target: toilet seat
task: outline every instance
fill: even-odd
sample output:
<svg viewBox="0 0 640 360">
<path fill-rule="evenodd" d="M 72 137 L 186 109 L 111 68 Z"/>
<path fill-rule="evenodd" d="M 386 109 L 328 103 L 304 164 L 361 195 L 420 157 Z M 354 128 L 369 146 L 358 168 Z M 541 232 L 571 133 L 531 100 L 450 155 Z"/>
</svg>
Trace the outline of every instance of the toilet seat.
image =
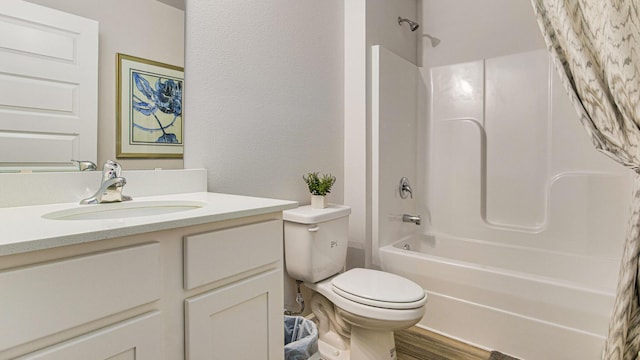
<svg viewBox="0 0 640 360">
<path fill-rule="evenodd" d="M 337 294 L 352 301 L 365 305 L 388 309 L 414 309 L 423 306 L 426 302 L 426 296 L 424 291 L 420 286 L 409 280 L 400 276 L 390 273 L 370 269 L 356 268 L 336 276 L 331 279 L 332 290 Z"/>
<path fill-rule="evenodd" d="M 413 321 L 417 322 L 424 315 L 426 306 L 427 298 L 426 293 L 421 288 L 423 299 L 413 302 L 406 303 L 411 305 L 404 308 L 392 308 L 389 306 L 398 305 L 390 302 L 380 301 L 379 306 L 366 304 L 365 302 L 373 303 L 377 300 L 368 299 L 350 294 L 354 300 L 340 294 L 332 284 L 333 279 L 337 277 L 355 270 L 355 268 L 344 273 L 322 281 L 314 283 L 305 282 L 304 285 L 312 290 L 317 292 L 329 299 L 334 305 L 346 311 L 356 315 L 372 319 L 387 321 Z M 368 269 L 361 269 L 367 271 L 376 271 Z"/>
</svg>

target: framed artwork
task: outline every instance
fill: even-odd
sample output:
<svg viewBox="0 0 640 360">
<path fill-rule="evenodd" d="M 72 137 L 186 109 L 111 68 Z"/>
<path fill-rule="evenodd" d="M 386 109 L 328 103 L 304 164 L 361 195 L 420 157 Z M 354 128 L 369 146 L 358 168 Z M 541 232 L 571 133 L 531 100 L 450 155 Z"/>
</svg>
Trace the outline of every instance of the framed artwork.
<svg viewBox="0 0 640 360">
<path fill-rule="evenodd" d="M 117 120 L 116 153 L 116 158 L 183 158 L 183 130 L 184 122 L 182 114 L 184 79 L 184 68 L 118 53 L 116 74 L 117 102 L 116 116 Z"/>
</svg>

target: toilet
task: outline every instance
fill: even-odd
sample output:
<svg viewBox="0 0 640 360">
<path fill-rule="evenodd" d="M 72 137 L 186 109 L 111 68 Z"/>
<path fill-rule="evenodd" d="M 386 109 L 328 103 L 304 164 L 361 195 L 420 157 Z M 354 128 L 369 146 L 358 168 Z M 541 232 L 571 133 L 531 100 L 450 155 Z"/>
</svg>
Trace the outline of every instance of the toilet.
<svg viewBox="0 0 640 360">
<path fill-rule="evenodd" d="M 419 285 L 398 275 L 370 269 L 357 268 L 345 271 L 348 240 L 348 220 L 351 210 L 348 206 L 330 204 L 328 208 L 318 209 L 305 206 L 283 212 L 285 260 L 286 271 L 294 279 L 303 281 L 304 285 L 313 291 L 310 307 L 318 322 L 320 356 L 326 360 L 396 360 L 396 353 L 393 332 L 413 326 L 423 317 L 428 296 Z"/>
</svg>

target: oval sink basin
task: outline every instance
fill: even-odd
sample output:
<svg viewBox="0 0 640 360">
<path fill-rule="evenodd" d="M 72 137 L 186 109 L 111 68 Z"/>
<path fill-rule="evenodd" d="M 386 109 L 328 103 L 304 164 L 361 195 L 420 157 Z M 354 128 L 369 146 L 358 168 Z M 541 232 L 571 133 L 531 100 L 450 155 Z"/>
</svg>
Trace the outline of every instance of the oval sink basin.
<svg viewBox="0 0 640 360">
<path fill-rule="evenodd" d="M 194 201 L 151 201 L 129 202 L 112 203 L 91 205 L 80 205 L 75 208 L 57 211 L 45 214 L 42 217 L 46 219 L 57 220 L 88 220 L 115 219 L 161 215 L 198 209 L 206 205 L 206 203 Z"/>
</svg>

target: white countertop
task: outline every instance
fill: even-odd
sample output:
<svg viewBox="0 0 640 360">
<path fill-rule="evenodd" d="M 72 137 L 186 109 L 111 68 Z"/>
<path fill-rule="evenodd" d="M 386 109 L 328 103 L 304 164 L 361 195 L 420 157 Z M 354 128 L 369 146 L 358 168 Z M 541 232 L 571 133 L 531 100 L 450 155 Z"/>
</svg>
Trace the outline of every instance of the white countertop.
<svg viewBox="0 0 640 360">
<path fill-rule="evenodd" d="M 156 201 L 181 201 L 202 203 L 202 207 L 180 212 L 158 215 L 111 219 L 87 220 L 56 220 L 43 218 L 43 215 L 58 211 L 78 208 L 99 207 L 111 204 L 80 205 L 76 202 L 67 203 L 0 208 L 0 256 L 20 253 L 119 237 L 170 229 L 281 211 L 297 207 L 297 202 L 291 201 L 202 192 L 193 193 L 153 196 L 135 198 L 128 203 Z"/>
</svg>

